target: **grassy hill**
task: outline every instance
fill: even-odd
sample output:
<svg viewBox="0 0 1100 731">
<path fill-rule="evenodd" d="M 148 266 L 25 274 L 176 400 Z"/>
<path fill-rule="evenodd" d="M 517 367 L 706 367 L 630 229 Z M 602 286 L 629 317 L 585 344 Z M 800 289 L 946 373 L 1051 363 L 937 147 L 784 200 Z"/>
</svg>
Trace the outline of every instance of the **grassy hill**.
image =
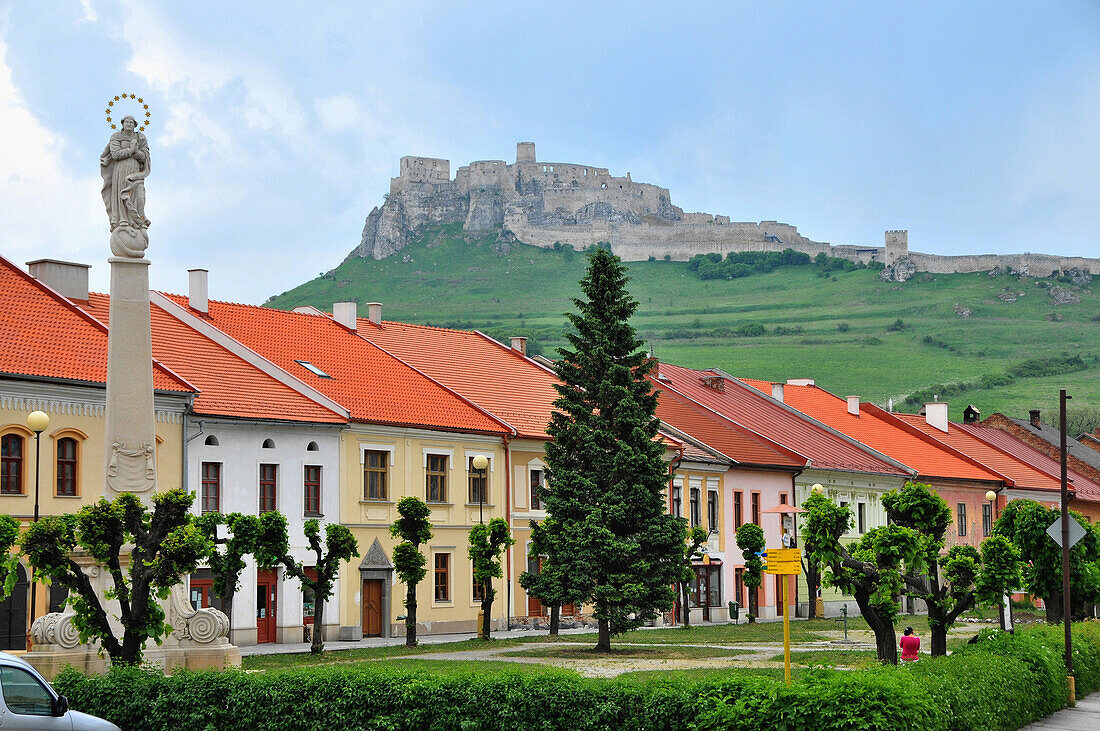
<svg viewBox="0 0 1100 731">
<path fill-rule="evenodd" d="M 815 265 L 792 266 L 741 278 L 704 281 L 682 261 L 629 262 L 630 290 L 640 305 L 633 321 L 660 359 L 692 367 L 719 367 L 734 375 L 774 380 L 809 378 L 842 397 L 853 393 L 883 406 L 893 397 L 896 410 L 916 411 L 906 397 L 927 388 L 950 401 L 954 419 L 969 402 L 988 414 L 998 411 L 1024 417 L 1028 408 L 1041 408 L 1053 417 L 1060 387 L 1069 389 L 1075 408 L 1100 405 L 1100 297 L 1091 288 L 1015 275 L 990 276 L 986 273 L 942 275 L 919 274 L 903 284 L 882 282 L 876 270 L 822 273 Z M 564 312 L 571 309 L 586 262 L 583 253 L 501 243 L 495 234 L 479 238 L 463 235 L 458 225 L 434 229 L 397 254 L 381 261 L 354 259 L 265 303 L 282 309 L 308 304 L 330 311 L 333 301 L 383 301 L 385 319 L 482 330 L 500 339 L 523 334 L 549 357 L 563 341 Z M 1047 288 L 1056 283 L 1080 297 L 1080 304 L 1053 306 Z M 956 305 L 970 309 L 970 317 L 956 315 Z M 737 336 L 736 332 L 760 331 L 765 335 Z M 1005 293 L 1017 295 L 1014 302 L 998 298 Z"/>
</svg>

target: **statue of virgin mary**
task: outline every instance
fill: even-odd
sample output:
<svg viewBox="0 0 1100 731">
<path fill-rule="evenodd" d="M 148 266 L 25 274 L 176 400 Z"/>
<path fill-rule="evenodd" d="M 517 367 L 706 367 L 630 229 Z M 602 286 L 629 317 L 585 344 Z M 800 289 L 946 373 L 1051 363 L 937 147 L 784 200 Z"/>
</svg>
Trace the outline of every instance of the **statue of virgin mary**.
<svg viewBox="0 0 1100 731">
<path fill-rule="evenodd" d="M 151 224 L 145 217 L 145 197 L 144 180 L 150 172 L 150 154 L 146 136 L 136 129 L 136 122 L 132 116 L 122 118 L 122 130 L 111 135 L 110 140 L 100 158 L 100 168 L 103 185 L 101 193 L 109 217 L 112 234 L 121 228 L 135 229 L 134 233 L 146 240 L 144 230 Z"/>
</svg>

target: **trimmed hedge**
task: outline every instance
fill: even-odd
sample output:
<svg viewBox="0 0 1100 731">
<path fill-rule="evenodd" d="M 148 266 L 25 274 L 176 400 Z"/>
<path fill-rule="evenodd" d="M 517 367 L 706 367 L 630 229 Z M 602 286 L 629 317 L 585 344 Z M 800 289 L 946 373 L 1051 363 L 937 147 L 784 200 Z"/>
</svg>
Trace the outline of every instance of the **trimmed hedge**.
<svg viewBox="0 0 1100 731">
<path fill-rule="evenodd" d="M 982 640 L 946 658 L 926 659 L 910 666 L 877 668 L 866 671 L 807 670 L 789 689 L 777 678 L 733 671 L 727 680 L 591 680 L 559 672 L 490 675 L 435 674 L 422 670 L 397 670 L 379 663 L 258 673 L 230 672 L 179 672 L 170 677 L 143 669 L 116 669 L 103 676 L 86 676 L 70 669 L 58 675 L 54 686 L 69 697 L 71 707 L 105 717 L 126 729 L 382 729 L 746 729 L 776 728 L 793 729 L 1015 729 L 1063 707 L 1066 695 L 1060 627 L 1027 627 L 1012 637 L 1000 632 L 982 632 Z M 1100 622 L 1075 624 L 1075 664 L 1079 697 L 1100 689 Z"/>
</svg>

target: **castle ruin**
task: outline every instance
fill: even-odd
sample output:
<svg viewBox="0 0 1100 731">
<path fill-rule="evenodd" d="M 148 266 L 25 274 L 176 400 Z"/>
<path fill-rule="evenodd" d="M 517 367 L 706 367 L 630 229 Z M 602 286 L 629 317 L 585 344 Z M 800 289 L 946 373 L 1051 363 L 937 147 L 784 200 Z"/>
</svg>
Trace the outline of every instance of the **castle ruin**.
<svg viewBox="0 0 1100 731">
<path fill-rule="evenodd" d="M 449 160 L 410 156 L 400 158 L 400 175 L 392 179 L 386 201 L 367 216 L 360 243 L 348 256 L 381 259 L 401 250 L 427 226 L 462 223 L 464 232 L 500 231 L 525 244 L 549 248 L 558 243 L 580 249 L 606 242 L 623 261 L 669 258 L 684 261 L 697 254 L 791 249 L 814 256 L 820 253 L 864 263 L 881 262 L 887 267 L 885 276 L 903 279 L 914 270 L 941 273 L 986 271 L 999 267 L 1044 276 L 1074 268 L 1100 275 L 1100 259 L 1039 254 L 942 256 L 909 251 L 906 230 L 886 230 L 884 246 L 832 245 L 807 239 L 794 226 L 776 221 L 731 222 L 729 216 L 686 212 L 672 203 L 669 189 L 633 181 L 628 171 L 625 177 L 612 176 L 608 169 L 573 163 L 538 162 L 533 142 L 519 142 L 513 165 L 501 160 L 476 161 L 458 168 L 452 180 Z"/>
</svg>

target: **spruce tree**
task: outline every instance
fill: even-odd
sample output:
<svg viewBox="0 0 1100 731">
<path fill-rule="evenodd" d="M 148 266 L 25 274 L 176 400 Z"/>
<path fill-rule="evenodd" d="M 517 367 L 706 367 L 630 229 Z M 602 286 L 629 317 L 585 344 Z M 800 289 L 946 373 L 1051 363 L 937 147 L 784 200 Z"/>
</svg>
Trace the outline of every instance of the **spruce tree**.
<svg viewBox="0 0 1100 731">
<path fill-rule="evenodd" d="M 548 539 L 557 545 L 554 554 L 567 594 L 578 596 L 591 607 L 599 626 L 598 651 L 610 651 L 610 636 L 640 626 L 673 605 L 675 585 L 681 577 L 685 530 L 683 522 L 667 513 L 662 492 L 667 486 L 668 474 L 662 443 L 657 439 L 656 395 L 646 377 L 657 365 L 645 354 L 629 319 L 638 305 L 627 291 L 625 269 L 617 257 L 601 247 L 590 253 L 587 274 L 580 282 L 584 297 L 573 300 L 579 312 L 566 315 L 575 330 L 566 335 L 571 347 L 559 349 L 557 398 L 548 431 L 553 440 L 545 446 L 549 474 L 545 507 L 554 520 L 547 521 Z"/>
</svg>

